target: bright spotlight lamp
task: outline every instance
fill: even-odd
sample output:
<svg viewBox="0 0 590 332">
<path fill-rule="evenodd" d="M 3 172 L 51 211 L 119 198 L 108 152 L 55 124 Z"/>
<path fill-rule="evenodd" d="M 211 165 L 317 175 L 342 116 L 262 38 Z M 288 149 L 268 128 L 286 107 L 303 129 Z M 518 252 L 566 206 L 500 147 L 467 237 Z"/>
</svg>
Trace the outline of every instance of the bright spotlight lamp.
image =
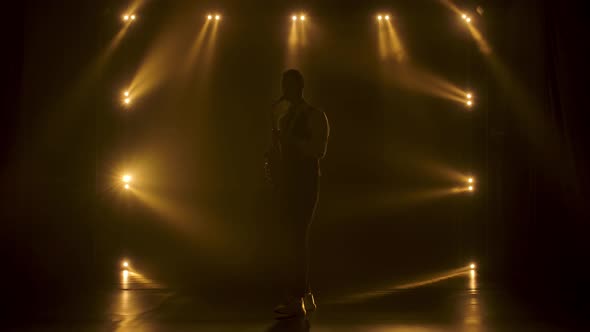
<svg viewBox="0 0 590 332">
<path fill-rule="evenodd" d="M 221 18 L 221 16 L 219 15 L 215 15 L 215 20 L 219 21 Z"/>
<path fill-rule="evenodd" d="M 382 15 L 378 15 L 377 18 L 380 22 L 383 18 L 383 16 Z"/>
<path fill-rule="evenodd" d="M 385 18 L 385 20 L 389 21 L 390 20 L 390 16 L 388 15 L 386 15 Z"/>
<path fill-rule="evenodd" d="M 125 260 L 126 261 L 123 261 L 122 265 L 124 268 L 128 268 L 129 266 L 129 262 Z"/>
<path fill-rule="evenodd" d="M 132 180 L 132 176 L 128 174 L 124 174 L 126 175 L 123 175 L 122 180 L 124 183 L 130 183 Z"/>
<path fill-rule="evenodd" d="M 475 263 L 471 263 L 469 266 L 470 269 L 473 270 L 476 268 L 476 264 Z"/>
<path fill-rule="evenodd" d="M 295 15 L 293 15 L 292 18 L 293 21 L 297 21 L 297 16 Z"/>
<path fill-rule="evenodd" d="M 305 21 L 306 18 L 305 15 L 301 15 L 300 18 L 301 21 Z"/>
</svg>

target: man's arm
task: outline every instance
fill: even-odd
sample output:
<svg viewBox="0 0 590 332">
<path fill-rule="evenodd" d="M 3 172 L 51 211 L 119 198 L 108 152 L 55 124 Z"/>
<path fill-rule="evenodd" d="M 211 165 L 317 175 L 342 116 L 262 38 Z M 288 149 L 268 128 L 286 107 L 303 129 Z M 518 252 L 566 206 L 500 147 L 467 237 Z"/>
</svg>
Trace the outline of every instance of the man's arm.
<svg viewBox="0 0 590 332">
<path fill-rule="evenodd" d="M 323 158 L 326 153 L 329 134 L 329 125 L 327 117 L 324 112 L 315 109 L 310 112 L 309 121 L 309 128 L 312 136 L 308 139 L 302 140 L 297 140 L 296 144 L 303 153 L 314 158 Z"/>
</svg>

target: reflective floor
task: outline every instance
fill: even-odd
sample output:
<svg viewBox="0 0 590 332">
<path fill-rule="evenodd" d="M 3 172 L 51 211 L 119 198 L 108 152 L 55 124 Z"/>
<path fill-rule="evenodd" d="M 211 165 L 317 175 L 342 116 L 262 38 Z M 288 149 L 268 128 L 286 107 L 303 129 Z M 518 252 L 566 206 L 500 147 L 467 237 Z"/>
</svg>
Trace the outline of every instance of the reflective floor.
<svg viewBox="0 0 590 332">
<path fill-rule="evenodd" d="M 318 310 L 307 318 L 281 321 L 274 321 L 270 308 L 256 299 L 236 299 L 219 304 L 170 290 L 135 272 L 122 274 L 121 289 L 113 293 L 104 294 L 106 299 L 96 306 L 73 309 L 71 319 L 47 320 L 13 330 L 24 331 L 205 331 L 213 332 L 258 331 L 313 331 L 317 332 L 338 331 L 398 332 L 497 331 L 556 331 L 587 330 L 579 326 L 573 329 L 571 323 L 548 323 L 538 315 L 533 314 L 508 294 L 499 289 L 482 287 L 478 284 L 477 272 L 468 268 L 452 270 L 406 282 L 338 294 L 317 294 Z"/>
</svg>

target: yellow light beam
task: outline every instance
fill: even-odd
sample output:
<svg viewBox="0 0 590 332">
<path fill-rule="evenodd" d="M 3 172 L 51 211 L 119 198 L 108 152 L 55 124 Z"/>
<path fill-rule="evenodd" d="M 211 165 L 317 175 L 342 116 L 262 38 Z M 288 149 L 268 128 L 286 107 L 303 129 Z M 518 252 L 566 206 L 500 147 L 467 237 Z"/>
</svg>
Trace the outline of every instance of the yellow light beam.
<svg viewBox="0 0 590 332">
<path fill-rule="evenodd" d="M 292 20 L 291 26 L 288 39 L 288 46 L 286 62 L 286 68 L 293 68 L 297 67 L 298 63 L 298 56 L 299 38 L 298 29 L 299 25 L 297 23 L 297 16 L 294 16 L 296 20 Z"/>
<path fill-rule="evenodd" d="M 378 37 L 379 55 L 381 60 L 383 61 L 387 59 L 388 55 L 388 50 L 387 43 L 385 37 L 385 32 L 382 30 L 384 29 L 382 20 L 378 18 Z"/>
<path fill-rule="evenodd" d="M 466 93 L 451 83 L 435 75 L 417 67 L 407 64 L 395 67 L 396 72 L 391 75 L 386 76 L 388 77 L 392 77 L 392 81 L 404 88 L 410 90 L 445 99 L 451 100 L 459 103 L 465 105 L 466 101 Z"/>
<path fill-rule="evenodd" d="M 439 0 L 443 5 L 454 12 L 458 15 L 462 15 L 463 13 L 458 7 L 449 0 Z"/>
<path fill-rule="evenodd" d="M 309 23 L 306 22 L 306 16 L 302 15 L 301 15 L 299 19 L 299 24 L 298 22 L 299 27 L 300 41 L 300 47 L 306 47 L 307 45 L 307 30 Z"/>
<path fill-rule="evenodd" d="M 471 24 L 467 24 L 468 29 L 473 38 L 476 42 L 481 52 L 485 55 L 489 55 L 493 52 L 489 44 L 483 37 L 477 28 L 475 27 Z"/>
<path fill-rule="evenodd" d="M 385 296 L 397 291 L 416 288 L 444 281 L 453 278 L 464 276 L 471 276 L 471 271 L 464 268 L 458 268 L 434 275 L 433 276 L 406 283 L 384 286 L 377 290 L 370 291 L 349 295 L 332 302 L 333 303 L 356 303 L 365 301 L 371 299 Z"/>
<path fill-rule="evenodd" d="M 193 67 L 202 49 L 203 44 L 211 19 L 207 19 L 200 31 L 188 54 L 186 62 L 186 68 L 185 73 L 189 74 L 188 73 Z M 213 17 L 210 14 L 209 17 Z"/>
<path fill-rule="evenodd" d="M 215 49 L 217 37 L 218 29 L 220 22 L 217 18 L 220 15 L 215 15 L 216 18 L 214 22 L 212 30 L 206 47 L 204 63 L 205 67 L 205 72 L 202 78 L 207 78 L 209 73 L 212 68 L 212 66 L 214 59 Z"/>
<path fill-rule="evenodd" d="M 385 24 L 386 24 L 388 36 L 390 40 L 390 44 L 392 49 L 393 54 L 398 63 L 401 63 L 405 61 L 407 56 L 398 34 L 396 30 L 394 29 L 390 19 L 389 19 L 387 15 Z"/>
</svg>

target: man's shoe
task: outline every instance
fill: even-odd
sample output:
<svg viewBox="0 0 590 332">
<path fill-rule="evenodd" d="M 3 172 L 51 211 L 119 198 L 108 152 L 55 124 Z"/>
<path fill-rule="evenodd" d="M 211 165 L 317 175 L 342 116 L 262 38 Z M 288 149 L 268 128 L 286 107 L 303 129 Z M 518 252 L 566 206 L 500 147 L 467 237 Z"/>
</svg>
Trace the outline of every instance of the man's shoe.
<svg viewBox="0 0 590 332">
<path fill-rule="evenodd" d="M 315 311 L 317 307 L 313 294 L 311 292 L 307 292 L 309 293 L 306 293 L 303 299 L 304 305 L 304 307 L 307 313 L 311 313 Z"/>
<path fill-rule="evenodd" d="M 296 298 L 284 304 L 279 305 L 275 307 L 274 311 L 277 315 L 276 319 L 286 319 L 298 317 L 302 317 L 306 315 L 306 309 L 304 303 L 303 298 Z"/>
</svg>

